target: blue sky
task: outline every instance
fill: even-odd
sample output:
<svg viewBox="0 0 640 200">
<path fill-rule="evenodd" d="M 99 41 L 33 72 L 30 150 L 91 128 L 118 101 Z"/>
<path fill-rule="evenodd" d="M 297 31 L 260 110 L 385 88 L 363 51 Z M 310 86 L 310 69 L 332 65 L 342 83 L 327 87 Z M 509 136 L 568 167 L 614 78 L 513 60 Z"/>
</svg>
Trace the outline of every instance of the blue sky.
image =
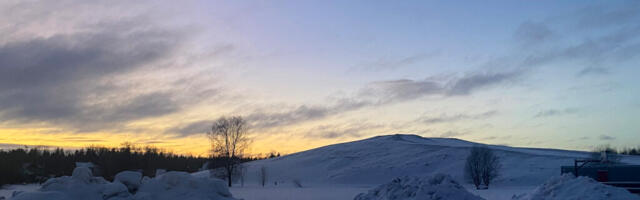
<svg viewBox="0 0 640 200">
<path fill-rule="evenodd" d="M 493 144 L 587 150 L 606 143 L 619 148 L 640 145 L 637 114 L 640 109 L 640 94 L 638 87 L 640 40 L 640 4 L 633 1 L 486 1 L 479 2 L 439 1 L 189 1 L 178 3 L 170 1 L 138 2 L 119 1 L 107 3 L 76 1 L 47 2 L 33 1 L 9 1 L 0 4 L 0 12 L 7 13 L 0 26 L 0 79 L 0 120 L 0 143 L 75 147 L 89 144 L 112 145 L 126 141 L 142 144 L 152 144 L 187 153 L 202 153 L 206 148 L 203 134 L 211 121 L 225 115 L 242 115 L 251 122 L 254 141 L 252 152 L 293 152 L 323 145 L 384 134 L 413 133 L 428 137 L 451 137 Z"/>
</svg>

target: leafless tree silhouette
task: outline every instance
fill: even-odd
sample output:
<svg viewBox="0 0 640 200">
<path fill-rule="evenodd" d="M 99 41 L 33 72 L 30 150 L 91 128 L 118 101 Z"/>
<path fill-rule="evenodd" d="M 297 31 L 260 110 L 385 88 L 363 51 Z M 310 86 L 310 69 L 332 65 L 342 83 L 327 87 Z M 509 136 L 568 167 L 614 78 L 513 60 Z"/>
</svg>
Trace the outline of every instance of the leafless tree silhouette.
<svg viewBox="0 0 640 200">
<path fill-rule="evenodd" d="M 478 190 L 482 184 L 487 188 L 494 179 L 498 176 L 500 167 L 500 161 L 498 157 L 494 154 L 492 150 L 485 146 L 476 146 L 471 148 L 469 156 L 467 158 L 465 166 L 465 173 L 468 178 L 470 178 L 473 183 L 476 187 Z"/>
<path fill-rule="evenodd" d="M 241 117 L 235 116 L 230 118 L 222 117 L 214 122 L 210 130 L 207 134 L 211 143 L 212 156 L 221 160 L 225 175 L 227 179 L 229 188 L 232 186 L 232 176 L 239 174 L 241 159 L 244 152 L 250 143 L 250 140 L 248 136 L 248 129 L 246 121 Z"/>
</svg>

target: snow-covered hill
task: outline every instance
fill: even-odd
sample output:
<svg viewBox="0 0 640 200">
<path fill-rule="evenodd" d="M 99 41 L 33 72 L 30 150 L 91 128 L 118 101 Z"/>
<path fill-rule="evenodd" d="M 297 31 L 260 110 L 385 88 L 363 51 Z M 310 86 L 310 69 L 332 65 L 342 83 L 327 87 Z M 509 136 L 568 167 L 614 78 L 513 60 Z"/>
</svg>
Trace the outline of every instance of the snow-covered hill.
<svg viewBox="0 0 640 200">
<path fill-rule="evenodd" d="M 462 182 L 464 161 L 471 147 L 479 144 L 462 140 L 449 138 L 426 138 L 415 135 L 389 135 L 375 137 L 363 140 L 331 145 L 272 159 L 256 161 L 246 164 L 245 183 L 250 184 L 257 184 L 260 176 L 260 167 L 266 167 L 268 183 L 273 185 L 276 181 L 281 184 L 292 184 L 295 180 L 303 185 L 336 185 L 340 184 L 357 185 L 368 185 L 385 183 L 394 178 L 407 175 L 416 176 L 433 175 L 437 173 L 449 174 L 455 179 Z M 489 145 L 501 159 L 502 163 L 501 177 L 496 180 L 496 185 L 524 186 L 539 185 L 551 177 L 560 174 L 560 165 L 572 165 L 575 158 L 584 158 L 590 155 L 586 152 L 548 149 L 522 148 Z M 630 157 L 623 157 L 623 162 L 640 163 L 638 159 Z"/>
</svg>

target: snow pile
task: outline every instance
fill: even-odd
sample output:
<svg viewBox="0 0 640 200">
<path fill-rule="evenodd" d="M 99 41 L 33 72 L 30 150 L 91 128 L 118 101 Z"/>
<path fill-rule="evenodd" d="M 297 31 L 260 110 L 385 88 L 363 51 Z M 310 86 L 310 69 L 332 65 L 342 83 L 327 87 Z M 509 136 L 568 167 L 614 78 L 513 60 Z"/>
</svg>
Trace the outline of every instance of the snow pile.
<svg viewBox="0 0 640 200">
<path fill-rule="evenodd" d="M 431 177 L 420 178 L 407 176 L 394 179 L 392 182 L 379 186 L 376 188 L 371 190 L 367 193 L 363 193 L 356 196 L 355 200 L 442 200 L 446 199 L 467 200 L 481 200 L 483 199 L 470 193 L 448 175 L 441 174 L 437 174 Z"/>
<path fill-rule="evenodd" d="M 151 179 L 147 182 L 143 183 L 136 194 L 136 200 L 168 200 L 181 199 L 198 200 L 202 199 L 223 200 L 233 200 L 232 196 L 223 180 L 200 177 L 195 177 L 188 173 L 184 172 L 167 172 L 155 178 Z"/>
<path fill-rule="evenodd" d="M 222 180 L 216 179 L 195 177 L 185 172 L 169 172 L 152 179 L 143 179 L 141 174 L 137 172 L 129 171 L 122 172 L 118 174 L 113 182 L 109 182 L 101 177 L 93 177 L 88 167 L 78 167 L 73 171 L 72 176 L 66 176 L 50 179 L 44 183 L 38 191 L 34 192 L 15 192 L 11 200 L 157 200 L 181 199 L 188 200 L 235 200 Z"/>
<path fill-rule="evenodd" d="M 161 175 L 167 172 L 165 169 L 157 169 L 155 175 L 156 177 Z"/>
<path fill-rule="evenodd" d="M 72 176 L 66 176 L 47 180 L 41 187 L 38 192 L 16 192 L 12 199 L 17 200 L 26 199 L 24 200 L 41 199 L 40 197 L 46 197 L 45 199 L 55 200 L 80 199 L 92 200 L 94 199 L 99 200 L 103 199 L 103 193 L 104 188 L 109 182 L 100 177 L 93 177 L 89 168 L 85 167 L 78 167 L 72 172 Z"/>
<path fill-rule="evenodd" d="M 142 173 L 133 171 L 125 171 L 118 173 L 115 177 L 114 182 L 119 182 L 123 184 L 127 187 L 128 191 L 135 192 L 140 187 L 142 180 Z"/>
<path fill-rule="evenodd" d="M 640 196 L 635 195 L 622 188 L 605 185 L 587 177 L 577 177 L 577 178 L 570 174 L 566 174 L 561 176 L 557 176 L 550 179 L 545 183 L 537 188 L 532 194 L 512 197 L 515 200 L 599 200 L 603 199 L 614 200 L 627 200 L 640 199 Z"/>
</svg>

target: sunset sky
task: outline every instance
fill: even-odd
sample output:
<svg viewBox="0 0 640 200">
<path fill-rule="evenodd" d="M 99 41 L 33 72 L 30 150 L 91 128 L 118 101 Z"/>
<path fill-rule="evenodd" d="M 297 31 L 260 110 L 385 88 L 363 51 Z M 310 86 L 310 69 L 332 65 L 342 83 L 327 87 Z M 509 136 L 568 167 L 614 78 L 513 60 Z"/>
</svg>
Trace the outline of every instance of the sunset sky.
<svg viewBox="0 0 640 200">
<path fill-rule="evenodd" d="M 453 137 L 477 142 L 515 146 L 588 150 L 598 145 L 609 144 L 615 147 L 640 146 L 640 1 L 264 1 L 38 1 L 8 0 L 0 3 L 0 149 L 33 144 L 71 148 L 92 145 L 116 146 L 124 142 L 156 146 L 178 153 L 206 155 L 208 142 L 204 135 L 212 121 L 222 116 L 241 115 L 250 123 L 253 142 L 250 153 L 282 152 L 290 153 L 330 144 L 395 133 L 417 134 L 426 137 Z"/>
</svg>

